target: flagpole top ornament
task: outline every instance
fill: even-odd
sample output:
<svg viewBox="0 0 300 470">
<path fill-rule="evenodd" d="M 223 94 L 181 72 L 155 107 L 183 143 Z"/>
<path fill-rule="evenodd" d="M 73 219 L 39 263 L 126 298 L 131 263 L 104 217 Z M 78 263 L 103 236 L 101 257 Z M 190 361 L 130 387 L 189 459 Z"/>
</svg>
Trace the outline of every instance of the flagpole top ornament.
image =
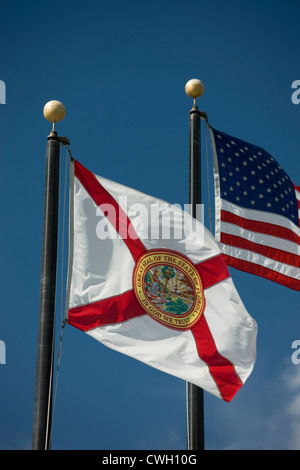
<svg viewBox="0 0 300 470">
<path fill-rule="evenodd" d="M 192 79 L 188 81 L 185 86 L 185 91 L 188 96 L 194 99 L 194 103 L 195 105 L 195 100 L 201 96 L 204 92 L 204 86 L 201 80 L 197 79 Z"/>
<path fill-rule="evenodd" d="M 64 119 L 66 112 L 65 106 L 61 102 L 56 100 L 48 101 L 45 105 L 43 111 L 44 116 L 48 121 L 53 123 L 53 127 L 52 131 L 55 131 L 55 123 L 62 121 Z"/>
</svg>

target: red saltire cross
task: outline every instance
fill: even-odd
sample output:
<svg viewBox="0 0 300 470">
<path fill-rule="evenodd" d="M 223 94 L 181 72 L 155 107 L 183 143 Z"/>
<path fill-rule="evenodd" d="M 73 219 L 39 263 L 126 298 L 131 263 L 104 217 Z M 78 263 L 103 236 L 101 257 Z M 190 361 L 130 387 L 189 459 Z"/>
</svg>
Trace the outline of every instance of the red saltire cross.
<svg viewBox="0 0 300 470">
<path fill-rule="evenodd" d="M 133 290 L 89 304 L 69 309 L 68 323 L 84 332 L 99 327 L 109 324 L 114 324 L 147 314 L 140 305 Z M 232 363 L 217 351 L 214 340 L 207 323 L 204 311 L 198 323 L 191 328 L 200 359 L 207 364 L 211 375 L 217 385 L 222 398 L 226 401 L 230 401 L 243 384 L 238 376 Z M 120 230 L 120 224 L 126 224 L 127 230 L 131 222 L 117 202 L 99 182 L 94 175 L 76 160 L 74 160 L 75 175 L 97 205 L 110 204 L 115 208 L 116 217 L 110 217 L 109 211 L 106 216 L 119 233 L 127 233 L 124 228 Z M 224 280 L 230 276 L 222 254 L 221 254 L 195 265 L 202 279 L 204 290 Z M 135 233 L 133 238 L 127 237 L 123 239 L 136 263 L 140 257 L 148 251 Z M 132 232 L 132 225 L 130 231 Z"/>
</svg>

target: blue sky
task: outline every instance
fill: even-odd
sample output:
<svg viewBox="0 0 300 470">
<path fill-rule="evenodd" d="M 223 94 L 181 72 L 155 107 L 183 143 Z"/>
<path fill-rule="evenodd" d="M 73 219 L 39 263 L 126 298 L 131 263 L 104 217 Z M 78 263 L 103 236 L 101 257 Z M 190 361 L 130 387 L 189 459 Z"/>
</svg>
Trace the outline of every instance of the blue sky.
<svg viewBox="0 0 300 470">
<path fill-rule="evenodd" d="M 1 235 L 1 294 L 0 339 L 6 346 L 6 364 L 0 364 L 0 449 L 31 449 L 39 296 L 46 141 L 51 127 L 41 114 L 45 103 L 53 99 L 61 100 L 67 108 L 66 119 L 57 126 L 58 134 L 69 137 L 73 156 L 93 172 L 167 201 L 183 205 L 188 202 L 188 121 L 192 101 L 184 92 L 185 83 L 192 78 L 202 79 L 206 91 L 198 101 L 199 108 L 205 110 L 212 127 L 264 148 L 278 161 L 296 184 L 300 184 L 299 132 L 300 106 L 292 103 L 292 81 L 300 79 L 299 54 L 300 38 L 299 25 L 300 5 L 296 0 L 278 1 L 175 1 L 77 1 L 27 2 L 2 0 L 1 5 L 1 79 L 6 83 L 6 105 L 0 105 L 0 179 L 2 224 Z M 186 449 L 186 416 L 185 383 L 111 350 L 68 325 L 64 330 L 61 363 L 55 409 L 52 442 L 52 449 Z M 300 339 L 299 320 L 299 293 L 257 277 L 231 269 L 230 273 L 248 311 L 258 322 L 257 361 L 252 375 L 230 404 L 205 394 L 205 440 L 207 449 L 300 449 L 300 366 L 292 363 L 292 341 Z M 66 255 L 62 275 L 60 248 L 58 272 L 56 345 L 60 334 L 61 279 L 65 279 Z M 203 201 L 208 226 L 207 206 L 208 202 L 205 153 L 203 144 Z M 61 187 L 63 191 L 66 155 L 62 148 L 61 157 Z M 212 171 L 210 159 L 210 186 L 212 190 Z"/>
</svg>

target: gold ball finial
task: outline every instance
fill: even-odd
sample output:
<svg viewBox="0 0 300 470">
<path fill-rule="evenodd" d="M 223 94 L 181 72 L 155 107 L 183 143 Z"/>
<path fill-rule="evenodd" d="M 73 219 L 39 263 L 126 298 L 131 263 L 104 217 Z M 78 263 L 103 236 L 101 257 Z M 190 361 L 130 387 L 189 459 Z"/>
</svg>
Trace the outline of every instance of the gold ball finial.
<svg viewBox="0 0 300 470">
<path fill-rule="evenodd" d="M 187 95 L 195 100 L 197 98 L 201 96 L 204 92 L 204 86 L 201 80 L 197 79 L 192 79 L 188 81 L 185 86 L 185 91 Z"/>
<path fill-rule="evenodd" d="M 55 123 L 62 121 L 64 119 L 66 112 L 65 106 L 61 102 L 56 100 L 52 100 L 47 103 L 44 107 L 43 112 L 45 118 L 49 121 L 53 123 L 53 130 L 55 126 Z"/>
</svg>

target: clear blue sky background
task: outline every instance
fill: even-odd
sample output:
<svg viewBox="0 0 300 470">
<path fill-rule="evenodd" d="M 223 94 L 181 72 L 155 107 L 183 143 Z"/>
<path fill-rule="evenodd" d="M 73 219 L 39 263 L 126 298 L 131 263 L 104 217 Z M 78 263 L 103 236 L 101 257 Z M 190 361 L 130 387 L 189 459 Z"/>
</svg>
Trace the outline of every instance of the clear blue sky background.
<svg viewBox="0 0 300 470">
<path fill-rule="evenodd" d="M 188 203 L 188 121 L 192 100 L 185 95 L 184 86 L 190 78 L 199 78 L 205 83 L 205 92 L 198 104 L 208 115 L 211 125 L 220 130 L 266 148 L 296 183 L 300 185 L 300 164 L 299 141 L 300 106 L 291 102 L 291 83 L 300 78 L 299 52 L 300 48 L 300 4 L 297 0 L 276 1 L 177 1 L 55 1 L 50 2 L 2 0 L 0 8 L 1 54 L 0 79 L 6 82 L 6 105 L 0 105 L 1 277 L 0 339 L 6 343 L 6 364 L 0 365 L 0 449 L 31 449 L 39 297 L 46 141 L 51 125 L 44 118 L 42 112 L 45 103 L 53 99 L 61 100 L 68 110 L 65 120 L 57 126 L 59 134 L 70 138 L 72 154 L 93 172 L 173 203 Z M 55 408 L 52 449 L 186 449 L 186 416 L 185 383 L 111 350 L 68 325 L 64 330 L 61 364 Z M 258 323 L 257 361 L 254 371 L 246 384 L 229 405 L 205 393 L 205 436 L 207 449 L 300 449 L 300 366 L 292 363 L 292 342 L 300 338 L 300 294 L 262 279 L 231 269 L 231 274 L 247 309 Z M 58 283 L 57 342 L 60 334 L 61 273 L 60 255 Z M 207 209 L 206 161 L 203 147 L 203 199 Z M 61 185 L 63 190 L 66 155 L 61 149 Z"/>
</svg>

